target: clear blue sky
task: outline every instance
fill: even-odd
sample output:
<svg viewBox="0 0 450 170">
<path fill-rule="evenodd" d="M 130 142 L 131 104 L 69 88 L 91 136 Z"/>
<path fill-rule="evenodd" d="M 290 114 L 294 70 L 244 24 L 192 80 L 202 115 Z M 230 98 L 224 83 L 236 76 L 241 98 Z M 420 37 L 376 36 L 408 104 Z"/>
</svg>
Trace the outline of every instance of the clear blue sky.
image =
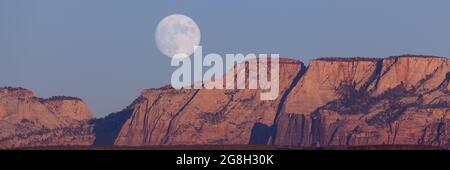
<svg viewBox="0 0 450 170">
<path fill-rule="evenodd" d="M 169 0 L 162 1 L 144 0 L 0 0 L 0 86 L 20 86 L 31 89 L 39 96 L 68 95 L 82 97 L 99 117 L 111 112 L 118 111 L 132 102 L 142 89 L 161 86 L 170 82 L 170 76 L 174 68 L 170 68 L 170 60 L 157 50 L 154 40 L 154 30 L 159 21 L 166 16 L 175 13 L 184 14 L 194 19 L 201 29 L 203 49 L 204 53 L 215 52 L 220 54 L 231 53 L 278 53 L 282 56 L 296 58 L 306 62 L 313 58 L 329 56 L 348 56 L 381 57 L 408 53 L 450 56 L 450 1 L 446 0 L 321 0 L 301 1 L 225 0 L 221 1 Z"/>
</svg>

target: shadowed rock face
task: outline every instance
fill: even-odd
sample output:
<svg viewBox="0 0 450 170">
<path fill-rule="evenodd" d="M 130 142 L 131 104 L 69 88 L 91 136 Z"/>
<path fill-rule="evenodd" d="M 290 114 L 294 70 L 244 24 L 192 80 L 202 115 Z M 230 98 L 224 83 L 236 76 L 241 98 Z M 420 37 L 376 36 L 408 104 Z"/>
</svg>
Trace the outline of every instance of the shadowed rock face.
<svg viewBox="0 0 450 170">
<path fill-rule="evenodd" d="M 117 137 L 124 123 L 128 120 L 132 113 L 132 109 L 128 107 L 127 108 L 119 112 L 113 113 L 103 118 L 92 120 L 91 124 L 93 127 L 93 132 L 95 136 L 95 139 L 93 145 L 98 146 L 111 146 L 114 144 Z"/>
<path fill-rule="evenodd" d="M 35 97 L 31 91 L 21 88 L 14 88 L 9 87 L 0 89 L 0 148 L 4 148 L 30 146 L 68 145 L 91 145 L 91 140 L 95 138 L 90 131 L 90 127 L 86 122 L 92 118 L 92 113 L 80 99 L 69 97 L 54 97 L 47 99 L 42 99 Z"/>
<path fill-rule="evenodd" d="M 260 101 L 261 90 L 224 90 L 188 89 L 176 90 L 168 86 L 157 89 L 149 89 L 142 91 L 138 99 L 125 109 L 101 119 L 92 120 L 90 112 L 81 100 L 69 97 L 58 97 L 47 99 L 41 99 L 34 97 L 32 92 L 22 88 L 0 88 L 0 147 L 38 146 L 55 145 L 114 145 L 138 146 L 159 145 L 181 145 L 266 144 L 308 147 L 315 146 L 349 146 L 395 144 L 399 145 L 406 144 L 430 145 L 450 148 L 450 84 L 450 68 L 448 59 L 440 57 L 407 55 L 398 57 L 380 58 L 324 58 L 312 60 L 307 68 L 299 61 L 287 59 L 280 59 L 280 87 L 278 99 L 271 101 Z M 235 72 L 229 72 L 224 77 L 242 72 L 249 76 L 249 69 L 256 69 L 244 64 Z"/>
</svg>

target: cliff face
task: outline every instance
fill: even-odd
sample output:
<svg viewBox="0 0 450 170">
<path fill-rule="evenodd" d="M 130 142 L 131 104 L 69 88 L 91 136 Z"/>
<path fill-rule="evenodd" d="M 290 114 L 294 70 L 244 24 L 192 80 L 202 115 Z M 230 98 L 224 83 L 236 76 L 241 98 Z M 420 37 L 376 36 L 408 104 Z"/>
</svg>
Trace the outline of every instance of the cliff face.
<svg viewBox="0 0 450 170">
<path fill-rule="evenodd" d="M 287 100 L 285 112 L 290 113 L 304 113 L 308 114 L 332 100 L 336 100 L 339 96 L 337 89 L 344 83 L 351 82 L 355 83 L 355 88 L 360 89 L 366 89 L 368 85 L 373 78 L 373 75 L 379 68 L 377 60 L 347 59 L 320 59 L 311 61 L 307 71 L 289 95 Z"/>
<path fill-rule="evenodd" d="M 21 88 L 9 88 L 0 88 L 0 148 L 6 148 L 27 146 L 70 145 L 89 145 L 93 137 L 89 129 L 88 120 L 92 119 L 92 113 L 80 99 L 68 97 L 54 97 L 47 99 L 42 99 L 35 97 L 31 91 Z"/>
<path fill-rule="evenodd" d="M 85 104 L 82 100 L 76 99 L 59 99 L 55 99 L 43 100 L 43 104 L 48 108 L 48 110 L 55 114 L 59 117 L 61 118 L 77 120 L 79 121 L 88 120 L 93 118 L 93 116 L 90 110 Z"/>
<path fill-rule="evenodd" d="M 277 100 L 269 101 L 260 100 L 260 90 L 250 90 L 246 89 L 236 90 L 219 90 L 193 89 L 177 90 L 169 88 L 155 89 L 144 90 L 139 98 L 132 107 L 134 111 L 130 118 L 124 125 L 116 141 L 116 145 L 133 145 L 137 146 L 144 145 L 181 144 L 185 145 L 198 144 L 248 144 L 250 140 L 253 143 L 265 143 L 269 140 L 270 132 L 268 131 L 272 125 L 277 112 L 278 107 L 281 101 L 281 96 Z M 292 83 L 295 78 L 300 76 L 304 65 L 296 60 L 280 59 L 280 86 L 279 90 L 280 96 L 285 93 Z M 227 74 L 235 75 L 239 72 L 245 72 L 245 69 L 240 69 L 235 72 L 231 71 Z M 262 131 L 256 135 L 252 136 L 252 131 Z M 248 66 L 244 66 L 240 68 L 248 68 Z"/>
<path fill-rule="evenodd" d="M 449 99 L 448 82 L 450 69 L 447 59 L 438 57 L 412 56 L 401 56 L 370 61 L 357 59 L 316 60 L 311 63 L 305 75 L 287 99 L 287 103 L 278 124 L 275 144 L 302 146 L 356 145 L 392 144 L 422 144 L 448 147 L 450 118 L 449 111 Z"/>
<path fill-rule="evenodd" d="M 286 60 L 280 64 L 280 94 L 276 101 L 261 101 L 258 96 L 259 90 L 175 90 L 170 88 L 145 90 L 132 107 L 133 112 L 129 120 L 124 124 L 116 141 L 116 145 L 156 145 L 167 144 L 171 145 L 210 144 L 268 144 L 302 146 L 399 144 L 421 144 L 447 147 L 449 142 L 449 108 L 450 96 L 449 89 L 450 69 L 447 58 L 419 56 L 401 56 L 382 59 L 352 58 L 326 58 L 313 60 L 306 69 L 298 62 Z"/>
</svg>

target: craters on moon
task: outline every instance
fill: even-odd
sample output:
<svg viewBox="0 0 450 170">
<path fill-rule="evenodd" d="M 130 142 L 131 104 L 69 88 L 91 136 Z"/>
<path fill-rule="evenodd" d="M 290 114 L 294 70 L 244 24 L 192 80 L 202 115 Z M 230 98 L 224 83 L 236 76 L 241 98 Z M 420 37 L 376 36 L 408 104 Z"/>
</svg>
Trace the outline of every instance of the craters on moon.
<svg viewBox="0 0 450 170">
<path fill-rule="evenodd" d="M 177 54 L 183 54 L 186 58 L 194 53 L 194 47 L 199 46 L 201 37 L 200 29 L 193 19 L 184 15 L 178 14 L 173 14 L 162 19 L 159 23 L 156 29 L 155 36 L 156 45 L 161 52 L 168 57 L 173 58 Z"/>
</svg>

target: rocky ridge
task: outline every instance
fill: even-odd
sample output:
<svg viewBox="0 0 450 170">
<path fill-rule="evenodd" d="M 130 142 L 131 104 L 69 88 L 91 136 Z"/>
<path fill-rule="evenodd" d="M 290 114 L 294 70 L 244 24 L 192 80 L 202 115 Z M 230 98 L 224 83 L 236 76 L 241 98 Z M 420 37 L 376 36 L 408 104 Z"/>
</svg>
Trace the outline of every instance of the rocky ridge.
<svg viewBox="0 0 450 170">
<path fill-rule="evenodd" d="M 256 97 L 257 91 L 235 90 L 192 90 L 154 89 L 144 90 L 141 96 L 142 101 L 133 106 L 133 114 L 121 130 L 115 144 L 136 146 L 149 145 L 237 144 L 267 144 L 297 146 L 319 146 L 401 144 L 414 144 L 447 147 L 449 142 L 448 85 L 450 68 L 448 59 L 442 57 L 406 55 L 386 58 L 322 58 L 314 60 L 306 68 L 299 61 L 281 62 L 280 81 L 280 97 L 273 102 L 261 101 Z"/>
<path fill-rule="evenodd" d="M 450 148 L 450 119 L 449 110 L 450 94 L 449 87 L 450 73 L 449 60 L 443 57 L 408 55 L 384 58 L 323 58 L 312 60 L 307 67 L 299 61 L 288 59 L 280 59 L 280 87 L 278 99 L 271 101 L 259 100 L 260 90 L 239 89 L 235 90 L 224 90 L 188 89 L 176 90 L 168 86 L 160 88 L 143 90 L 138 98 L 124 110 L 104 118 L 87 121 L 92 118 L 87 113 L 88 109 L 80 104 L 72 104 L 75 99 L 57 100 L 43 100 L 34 97 L 31 91 L 21 90 L 0 90 L 0 126 L 10 130 L 0 132 L 0 147 L 25 146 L 33 142 L 17 142 L 30 140 L 41 141 L 22 134 L 34 134 L 41 125 L 47 129 L 57 129 L 47 133 L 47 144 L 52 145 L 74 144 L 66 140 L 52 140 L 56 136 L 67 136 L 79 140 L 75 144 L 92 145 L 142 146 L 159 145 L 227 145 L 256 144 L 307 147 L 355 146 L 393 144 L 398 145 L 427 145 Z M 243 71 L 247 76 L 249 67 L 244 63 L 245 69 L 228 72 L 225 76 L 234 76 Z M 29 119 L 38 122 L 37 126 L 25 122 Z M 56 130 L 74 126 L 75 132 L 68 130 Z M 77 125 L 66 126 L 73 122 Z"/>
</svg>

